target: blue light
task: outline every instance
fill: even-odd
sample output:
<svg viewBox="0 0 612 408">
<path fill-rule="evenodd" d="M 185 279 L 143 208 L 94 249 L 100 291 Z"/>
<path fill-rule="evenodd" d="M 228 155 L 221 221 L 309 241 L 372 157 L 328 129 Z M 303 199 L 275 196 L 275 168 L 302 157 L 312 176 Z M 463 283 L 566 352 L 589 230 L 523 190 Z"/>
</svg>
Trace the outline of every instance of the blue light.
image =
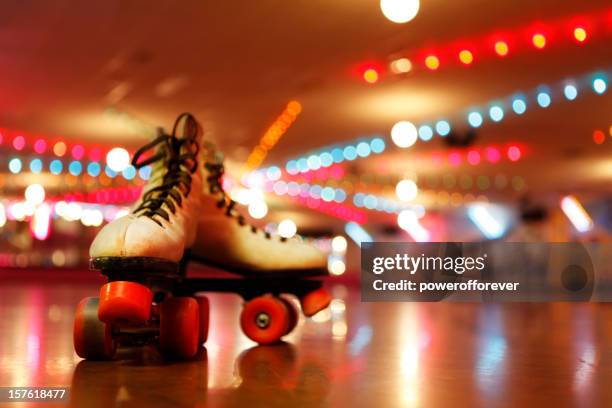
<svg viewBox="0 0 612 408">
<path fill-rule="evenodd" d="M 293 175 L 295 175 L 299 173 L 299 169 L 298 168 L 297 163 L 295 160 L 291 160 L 287 162 L 285 167 L 288 174 Z"/>
<path fill-rule="evenodd" d="M 320 157 L 321 166 L 326 167 L 328 167 L 332 165 L 334 161 L 333 157 L 329 152 L 325 152 L 321 154 L 320 153 L 319 159 Z"/>
<path fill-rule="evenodd" d="M 335 195 L 334 199 L 337 203 L 341 203 L 345 201 L 347 197 L 347 196 L 346 192 L 342 189 L 341 188 L 337 188 L 335 191 Z"/>
<path fill-rule="evenodd" d="M 11 173 L 15 174 L 19 173 L 22 169 L 22 164 L 21 160 L 17 158 L 14 158 L 9 161 L 9 165 L 8 166 Z"/>
<path fill-rule="evenodd" d="M 335 196 L 335 192 L 334 188 L 330 187 L 326 187 L 321 190 L 321 197 L 323 201 L 329 202 L 333 200 Z"/>
<path fill-rule="evenodd" d="M 363 207 L 364 203 L 364 199 L 365 197 L 363 193 L 358 193 L 354 195 L 353 199 L 353 203 L 356 207 L 360 208 Z"/>
<path fill-rule="evenodd" d="M 108 177 L 113 178 L 117 176 L 117 172 L 116 172 L 113 170 L 107 165 L 106 167 L 105 165 L 105 173 Z"/>
<path fill-rule="evenodd" d="M 357 145 L 356 150 L 358 155 L 363 158 L 368 157 L 371 153 L 371 151 L 369 143 L 365 142 L 361 142 Z"/>
<path fill-rule="evenodd" d="M 139 169 L 139 175 L 142 180 L 149 180 L 151 176 L 151 167 L 147 165 Z M 279 171 L 280 173 L 280 168 Z"/>
<path fill-rule="evenodd" d="M 593 81 L 592 85 L 595 92 L 600 95 L 604 93 L 607 89 L 607 85 L 606 80 L 600 77 L 596 77 Z"/>
<path fill-rule="evenodd" d="M 63 163 L 59 160 L 54 160 L 50 162 L 49 168 L 50 172 L 55 175 L 59 175 L 63 170 Z"/>
<path fill-rule="evenodd" d="M 69 173 L 75 176 L 77 176 L 81 174 L 82 170 L 82 166 L 80 162 L 78 161 L 72 161 L 69 165 L 68 169 Z"/>
<path fill-rule="evenodd" d="M 418 134 L 421 140 L 426 141 L 428 141 L 432 139 L 433 135 L 433 130 L 431 126 L 425 125 L 421 125 L 418 130 Z"/>
<path fill-rule="evenodd" d="M 37 158 L 31 161 L 29 166 L 32 173 L 39 173 L 42 171 L 43 165 L 41 160 Z"/>
<path fill-rule="evenodd" d="M 577 98 L 578 93 L 577 89 L 574 85 L 570 84 L 569 84 L 564 87 L 564 95 L 568 100 L 572 101 Z"/>
<path fill-rule="evenodd" d="M 448 122 L 444 120 L 440 120 L 435 124 L 436 132 L 441 136 L 447 136 L 450 132 L 451 128 L 449 123 Z"/>
<path fill-rule="evenodd" d="M 475 128 L 477 128 L 481 126 L 483 122 L 483 118 L 481 114 L 479 112 L 473 111 L 468 114 L 468 121 L 471 126 Z"/>
<path fill-rule="evenodd" d="M 321 161 L 318 155 L 312 155 L 308 157 L 307 162 L 308 168 L 311 170 L 318 170 L 321 166 Z"/>
<path fill-rule="evenodd" d="M 382 153 L 385 149 L 385 143 L 383 139 L 381 138 L 374 138 L 370 143 L 371 151 L 377 154 L 378 154 Z"/>
<path fill-rule="evenodd" d="M 322 187 L 318 185 L 314 185 L 310 187 L 309 192 L 311 198 L 318 199 L 321 197 Z"/>
<path fill-rule="evenodd" d="M 303 158 L 300 158 L 297 162 L 297 164 L 299 171 L 303 173 L 309 171 L 309 168 L 307 159 Z"/>
<path fill-rule="evenodd" d="M 345 147 L 343 153 L 345 159 L 351 161 L 357 158 L 357 150 L 355 147 L 350 145 Z"/>
<path fill-rule="evenodd" d="M 340 148 L 334 148 L 331 153 L 334 161 L 336 163 L 340 163 L 344 161 L 344 157 L 343 150 Z"/>
<path fill-rule="evenodd" d="M 489 111 L 489 115 L 491 119 L 495 122 L 498 122 L 502 120 L 504 116 L 504 113 L 503 108 L 497 105 L 494 105 L 490 107 Z"/>
<path fill-rule="evenodd" d="M 512 104 L 512 108 L 514 112 L 518 115 L 522 115 L 526 111 L 527 107 L 526 102 L 521 98 L 517 98 L 513 100 Z"/>
<path fill-rule="evenodd" d="M 124 169 L 122 173 L 123 177 L 127 180 L 131 180 L 135 177 L 136 173 L 136 168 L 135 170 L 134 166 L 130 165 Z"/>
<path fill-rule="evenodd" d="M 364 206 L 369 209 L 374 209 L 376 208 L 378 204 L 378 200 L 374 195 L 368 194 L 364 199 Z"/>
<path fill-rule="evenodd" d="M 281 171 L 279 167 L 277 166 L 270 166 L 266 171 L 266 177 L 270 180 L 278 180 L 281 176 Z"/>
<path fill-rule="evenodd" d="M 543 108 L 547 108 L 551 103 L 551 98 L 549 94 L 543 91 L 538 93 L 537 98 L 537 102 L 539 106 Z"/>
<path fill-rule="evenodd" d="M 95 162 L 90 162 L 87 167 L 87 172 L 90 176 L 95 177 L 99 176 L 99 175 L 101 171 L 101 167 L 99 163 Z"/>
<path fill-rule="evenodd" d="M 354 222 L 350 222 L 346 224 L 345 229 L 346 234 L 359 246 L 364 242 L 372 242 L 373 240 L 370 234 L 369 234 L 358 224 Z"/>
</svg>

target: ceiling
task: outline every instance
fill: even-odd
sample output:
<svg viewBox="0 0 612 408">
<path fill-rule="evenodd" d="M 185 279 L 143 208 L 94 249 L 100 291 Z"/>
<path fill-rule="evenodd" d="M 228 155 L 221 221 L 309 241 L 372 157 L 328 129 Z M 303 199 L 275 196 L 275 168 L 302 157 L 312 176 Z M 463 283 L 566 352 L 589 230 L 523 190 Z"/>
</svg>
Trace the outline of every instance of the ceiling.
<svg viewBox="0 0 612 408">
<path fill-rule="evenodd" d="M 215 1 L 165 1 L 113 0 L 82 2 L 74 0 L 4 1 L 0 7 L 0 127 L 94 142 L 138 147 L 148 136 L 141 128 L 168 127 L 181 111 L 191 111 L 203 122 L 207 136 L 216 142 L 232 161 L 240 164 L 291 99 L 299 100 L 304 110 L 268 156 L 263 165 L 278 164 L 314 149 L 372 134 L 387 136 L 396 120 L 425 121 L 463 116 L 470 106 L 481 106 L 520 90 L 529 91 L 543 83 L 553 84 L 569 77 L 612 68 L 611 29 L 581 46 L 560 42 L 540 51 L 526 50 L 503 59 L 489 58 L 466 68 L 456 64 L 432 73 L 422 69 L 401 77 L 391 75 L 385 68 L 391 55 L 519 27 L 610 9 L 609 1 L 536 1 L 422 0 L 420 12 L 413 22 L 401 25 L 391 23 L 381 14 L 377 0 Z M 431 153 L 449 151 L 439 138 L 402 150 L 394 148 L 375 158 L 356 161 L 348 170 L 356 176 L 384 171 L 391 179 L 417 173 L 420 188 L 423 179 L 448 174 L 523 177 L 531 195 L 551 198 L 568 191 L 609 198 L 612 194 L 611 144 L 595 145 L 591 136 L 594 129 L 612 126 L 612 92 L 599 96 L 592 94 L 572 103 L 554 103 L 549 109 L 530 112 L 522 117 L 513 116 L 499 124 L 481 126 L 476 133 L 475 146 L 516 142 L 525 146 L 525 158 L 517 163 L 451 167 L 432 163 Z M 359 65 L 371 61 L 383 67 L 378 84 L 366 84 L 358 75 Z M 492 200 L 515 201 L 526 192 L 499 189 L 491 193 Z"/>
</svg>

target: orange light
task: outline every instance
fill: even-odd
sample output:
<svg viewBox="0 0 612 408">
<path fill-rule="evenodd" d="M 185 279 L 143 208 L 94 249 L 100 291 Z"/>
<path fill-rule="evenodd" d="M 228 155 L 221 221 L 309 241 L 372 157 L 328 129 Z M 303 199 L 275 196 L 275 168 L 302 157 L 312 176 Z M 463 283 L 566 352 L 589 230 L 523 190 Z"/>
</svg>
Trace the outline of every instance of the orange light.
<svg viewBox="0 0 612 408">
<path fill-rule="evenodd" d="M 378 73 L 375 69 L 371 68 L 369 68 L 364 72 L 363 77 L 365 81 L 372 84 L 377 82 L 379 78 L 379 74 Z"/>
<path fill-rule="evenodd" d="M 66 152 L 66 144 L 62 142 L 58 142 L 54 145 L 53 150 L 54 154 L 59 157 L 62 157 Z"/>
<path fill-rule="evenodd" d="M 539 33 L 538 34 L 534 34 L 532 38 L 533 45 L 537 48 L 540 49 L 544 48 L 546 45 L 546 39 L 544 35 Z"/>
<path fill-rule="evenodd" d="M 497 41 L 494 46 L 495 50 L 496 53 L 500 56 L 505 56 L 509 53 L 509 48 L 507 43 L 503 41 Z"/>
<path fill-rule="evenodd" d="M 609 129 L 609 133 L 612 138 L 612 124 Z"/>
<path fill-rule="evenodd" d="M 433 55 L 430 55 L 425 58 L 425 66 L 431 70 L 435 70 L 439 68 L 440 64 L 439 58 Z"/>
<path fill-rule="evenodd" d="M 593 139 L 596 144 L 603 144 L 605 141 L 605 134 L 600 130 L 595 130 L 593 134 Z"/>
<path fill-rule="evenodd" d="M 587 38 L 587 33 L 585 29 L 581 27 L 576 27 L 573 32 L 575 39 L 579 42 L 584 42 Z"/>
<path fill-rule="evenodd" d="M 474 59 L 473 56 L 472 52 L 468 50 L 462 50 L 459 54 L 459 58 L 462 63 L 468 65 L 472 63 Z"/>
</svg>

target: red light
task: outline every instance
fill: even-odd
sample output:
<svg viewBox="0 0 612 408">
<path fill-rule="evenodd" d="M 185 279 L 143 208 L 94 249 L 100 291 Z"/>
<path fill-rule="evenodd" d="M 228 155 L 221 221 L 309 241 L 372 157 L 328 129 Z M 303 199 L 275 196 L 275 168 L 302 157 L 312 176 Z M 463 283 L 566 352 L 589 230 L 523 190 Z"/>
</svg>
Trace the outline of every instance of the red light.
<svg viewBox="0 0 612 408">
<path fill-rule="evenodd" d="M 95 161 L 100 161 L 102 157 L 102 153 L 100 148 L 99 147 L 95 147 L 91 149 L 89 153 L 90 160 Z"/>
<path fill-rule="evenodd" d="M 596 144 L 603 144 L 605 141 L 605 135 L 602 130 L 597 130 L 593 132 L 593 139 Z"/>
<path fill-rule="evenodd" d="M 2 144 L 3 139 L 3 135 L 0 131 L 0 144 Z"/>
<path fill-rule="evenodd" d="M 476 165 L 480 163 L 481 157 L 479 152 L 475 150 L 472 150 L 468 152 L 467 158 L 468 162 L 472 165 Z"/>
<path fill-rule="evenodd" d="M 505 56 L 508 54 L 509 50 L 508 44 L 504 41 L 497 41 L 494 46 L 495 52 L 500 56 Z"/>
<path fill-rule="evenodd" d="M 501 155 L 498 149 L 493 147 L 490 147 L 486 149 L 486 158 L 489 162 L 494 164 L 500 161 L 501 157 Z"/>
<path fill-rule="evenodd" d="M 575 27 L 573 31 L 573 35 L 577 42 L 582 43 L 587 40 L 587 33 L 584 27 Z"/>
<path fill-rule="evenodd" d="M 510 146 L 507 151 L 507 155 L 510 160 L 514 162 L 519 160 L 520 159 L 522 154 L 520 148 L 516 146 Z"/>
<path fill-rule="evenodd" d="M 45 153 L 44 152 L 47 146 L 46 142 L 42 139 L 38 139 L 34 144 L 34 151 L 39 154 Z"/>
<path fill-rule="evenodd" d="M 13 139 L 13 146 L 16 150 L 20 151 L 24 149 L 25 145 L 25 140 L 24 136 L 18 136 Z"/>
<path fill-rule="evenodd" d="M 458 153 L 454 152 L 454 153 L 449 154 L 448 158 L 451 165 L 455 166 L 459 166 L 461 163 L 461 155 Z"/>
<path fill-rule="evenodd" d="M 79 160 L 83 158 L 85 151 L 83 146 L 81 145 L 76 145 L 71 149 L 71 153 L 74 159 Z"/>
<path fill-rule="evenodd" d="M 459 54 L 459 58 L 462 63 L 466 65 L 470 65 L 473 62 L 474 58 L 472 52 L 468 50 L 461 50 Z"/>
<path fill-rule="evenodd" d="M 543 49 L 546 45 L 547 41 L 545 36 L 541 33 L 537 33 L 532 36 L 532 42 L 535 47 L 539 49 Z"/>
<path fill-rule="evenodd" d="M 375 83 L 379 80 L 379 75 L 377 71 L 373 68 L 369 68 L 363 73 L 363 77 L 365 81 L 371 84 Z"/>
</svg>

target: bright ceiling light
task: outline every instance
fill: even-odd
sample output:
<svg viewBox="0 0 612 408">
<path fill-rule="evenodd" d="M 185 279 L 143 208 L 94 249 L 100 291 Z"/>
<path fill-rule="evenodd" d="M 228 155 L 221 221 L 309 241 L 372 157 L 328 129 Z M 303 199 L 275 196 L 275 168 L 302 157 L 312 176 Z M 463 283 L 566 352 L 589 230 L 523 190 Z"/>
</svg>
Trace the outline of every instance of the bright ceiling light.
<svg viewBox="0 0 612 408">
<path fill-rule="evenodd" d="M 130 164 L 130 158 L 129 153 L 124 149 L 119 147 L 115 147 L 109 151 L 106 157 L 107 164 L 111 170 L 117 172 L 121 172 L 127 168 Z"/>
<path fill-rule="evenodd" d="M 411 71 L 412 69 L 412 65 L 411 61 L 407 58 L 400 58 L 391 62 L 390 67 L 390 68 L 394 73 L 398 74 L 407 73 Z"/>
<path fill-rule="evenodd" d="M 409 179 L 405 179 L 400 181 L 396 186 L 396 193 L 398 197 L 401 201 L 410 201 L 414 200 L 417 196 L 418 192 L 418 188 L 415 182 Z"/>
<path fill-rule="evenodd" d="M 380 0 L 380 6 L 381 10 L 385 17 L 391 21 L 399 24 L 408 22 L 415 18 L 419 10 L 420 5 L 419 0 Z"/>
<path fill-rule="evenodd" d="M 418 133 L 417 129 L 414 124 L 408 121 L 400 121 L 393 126 L 391 130 L 391 139 L 398 147 L 402 148 L 406 148 L 412 146 L 416 142 L 418 137 Z"/>
<path fill-rule="evenodd" d="M 45 197 L 45 191 L 42 185 L 38 184 L 31 184 L 26 188 L 25 193 L 25 198 L 27 202 L 35 206 L 40 204 L 44 201 Z"/>
<path fill-rule="evenodd" d="M 293 237 L 296 233 L 297 231 L 297 227 L 294 221 L 290 219 L 286 219 L 282 221 L 281 221 L 278 226 L 278 233 L 281 237 L 285 238 L 289 238 Z"/>
<path fill-rule="evenodd" d="M 427 242 L 430 240 L 430 236 L 429 231 L 422 226 L 418 220 L 417 214 L 412 210 L 404 210 L 399 213 L 397 220 L 399 227 L 403 229 L 417 242 Z"/>
</svg>

